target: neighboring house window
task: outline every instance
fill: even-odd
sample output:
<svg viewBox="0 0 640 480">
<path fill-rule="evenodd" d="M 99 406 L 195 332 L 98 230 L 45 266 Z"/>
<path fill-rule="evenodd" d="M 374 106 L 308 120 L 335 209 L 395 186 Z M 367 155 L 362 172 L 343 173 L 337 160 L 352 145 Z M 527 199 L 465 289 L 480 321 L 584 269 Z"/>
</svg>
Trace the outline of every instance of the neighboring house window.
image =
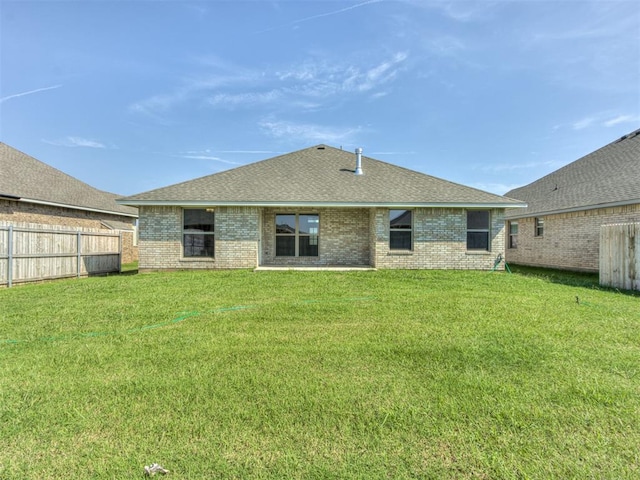
<svg viewBox="0 0 640 480">
<path fill-rule="evenodd" d="M 542 218 L 536 217 L 535 220 L 535 236 L 538 237 L 542 237 L 544 233 L 544 219 Z"/>
<path fill-rule="evenodd" d="M 518 226 L 518 222 L 511 221 L 513 222 L 509 222 L 509 248 L 517 248 Z"/>
<path fill-rule="evenodd" d="M 211 209 L 183 209 L 183 257 L 214 257 L 214 211 Z"/>
<path fill-rule="evenodd" d="M 319 214 L 276 214 L 276 256 L 318 256 L 319 230 Z"/>
<path fill-rule="evenodd" d="M 389 226 L 390 232 L 390 249 L 395 250 L 411 250 L 412 246 L 412 210 L 390 210 L 390 222 Z"/>
<path fill-rule="evenodd" d="M 490 233 L 490 214 L 488 210 L 469 210 L 467 213 L 467 250 L 482 250 L 489 251 L 490 249 L 489 243 Z"/>
</svg>

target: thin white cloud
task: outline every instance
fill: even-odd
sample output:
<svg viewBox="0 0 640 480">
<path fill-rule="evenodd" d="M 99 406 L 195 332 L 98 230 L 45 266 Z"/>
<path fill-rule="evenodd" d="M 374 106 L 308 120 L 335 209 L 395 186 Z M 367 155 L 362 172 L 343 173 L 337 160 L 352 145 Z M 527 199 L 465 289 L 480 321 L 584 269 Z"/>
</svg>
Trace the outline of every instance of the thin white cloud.
<svg viewBox="0 0 640 480">
<path fill-rule="evenodd" d="M 573 123 L 572 128 L 575 130 L 581 130 L 586 128 L 590 126 L 595 122 L 596 122 L 596 118 L 592 117 L 586 117 L 584 118 L 579 120 Z"/>
<path fill-rule="evenodd" d="M 221 153 L 234 154 L 282 154 L 287 152 L 280 151 L 258 150 L 223 150 L 219 152 Z"/>
<path fill-rule="evenodd" d="M 611 127 L 623 123 L 640 123 L 640 116 L 626 115 L 620 115 L 616 117 L 609 120 L 605 121 L 603 125 L 607 127 Z"/>
<path fill-rule="evenodd" d="M 155 95 L 146 99 L 136 102 L 129 106 L 129 111 L 136 113 L 140 113 L 153 116 L 166 111 L 178 104 L 182 103 L 188 97 L 188 90 L 181 88 L 170 94 L 165 94 Z"/>
<path fill-rule="evenodd" d="M 215 72 L 205 75 L 195 76 L 187 76 L 181 79 L 180 84 L 168 93 L 157 94 L 133 103 L 129 107 L 129 112 L 137 113 L 159 118 L 159 115 L 170 111 L 175 108 L 190 102 L 206 101 L 210 92 L 229 87 L 247 84 L 253 82 L 259 75 L 254 72 L 247 72 L 239 68 L 235 68 L 227 64 L 223 69 L 233 69 L 233 71 L 220 74 Z M 222 61 L 217 61 L 216 57 L 198 58 L 193 60 L 198 66 L 216 70 L 222 69 Z"/>
<path fill-rule="evenodd" d="M 592 13 L 577 27 L 568 28 L 563 24 L 544 23 L 542 28 L 529 36 L 529 41 L 534 42 L 549 43 L 557 48 L 558 42 L 572 42 L 590 40 L 600 42 L 606 38 L 617 38 L 637 30 L 637 18 L 633 15 L 637 10 L 632 2 L 597 2 L 589 2 L 584 10 Z"/>
<path fill-rule="evenodd" d="M 207 154 L 211 153 L 211 151 L 210 149 L 206 149 L 204 150 L 199 150 L 187 151 L 183 153 L 185 154 L 192 155 L 196 155 Z"/>
<path fill-rule="evenodd" d="M 222 159 L 218 157 L 206 155 L 181 155 L 180 158 L 200 160 L 205 160 L 214 161 L 227 164 L 234 165 L 239 165 L 239 163 L 233 161 Z"/>
<path fill-rule="evenodd" d="M 350 66 L 335 62 L 306 62 L 299 66 L 292 67 L 291 69 L 277 72 L 276 77 L 287 84 L 286 92 L 308 97 L 325 98 L 342 94 L 359 93 L 368 92 L 384 85 L 396 79 L 409 55 L 407 52 L 397 52 L 390 58 L 368 67 Z"/>
<path fill-rule="evenodd" d="M 403 62 L 408 58 L 408 54 L 405 52 L 399 52 L 394 55 L 392 59 L 384 62 L 370 69 L 364 74 L 361 82 L 358 87 L 358 91 L 366 91 L 374 88 L 381 84 L 386 83 L 397 76 L 398 69 L 393 67 L 395 67 Z"/>
<path fill-rule="evenodd" d="M 433 54 L 442 57 L 456 57 L 461 52 L 466 50 L 467 48 L 466 44 L 459 38 L 448 35 L 434 36 L 436 35 L 430 37 L 426 40 L 425 45 L 428 51 Z"/>
<path fill-rule="evenodd" d="M 496 172 L 506 172 L 518 170 L 533 169 L 543 167 L 547 167 L 556 168 L 565 164 L 557 161 L 536 161 L 534 162 L 504 164 L 484 165 L 475 168 L 483 171 Z"/>
<path fill-rule="evenodd" d="M 269 119 L 259 122 L 260 127 L 266 134 L 275 138 L 290 138 L 298 140 L 313 141 L 319 141 L 325 143 L 334 143 L 352 138 L 353 135 L 363 130 L 361 127 L 348 127 L 344 128 L 311 124 L 296 123 Z"/>
<path fill-rule="evenodd" d="M 219 93 L 212 96 L 207 99 L 207 103 L 212 106 L 219 106 L 231 108 L 247 106 L 251 107 L 260 104 L 266 104 L 274 102 L 280 99 L 283 95 L 281 91 L 276 90 L 272 90 L 267 92 L 250 92 L 237 94 L 225 93 Z"/>
<path fill-rule="evenodd" d="M 588 28 L 579 29 L 565 30 L 553 32 L 537 32 L 532 35 L 529 40 L 534 43 L 543 42 L 555 43 L 561 41 L 576 41 L 586 39 L 592 39 L 610 36 L 610 32 L 604 29 Z"/>
<path fill-rule="evenodd" d="M 640 115 L 626 114 L 617 114 L 609 111 L 608 111 L 591 114 L 569 124 L 559 124 L 554 126 L 553 130 L 557 131 L 563 128 L 570 128 L 574 130 L 581 130 L 593 127 L 599 128 L 604 127 L 612 127 L 620 124 L 629 123 L 635 124 L 640 123 Z"/>
<path fill-rule="evenodd" d="M 432 10 L 436 10 L 449 19 L 457 22 L 466 23 L 474 22 L 483 20 L 487 18 L 490 12 L 494 10 L 496 6 L 500 5 L 503 2 L 488 0 L 462 1 L 460 0 L 403 0 L 404 2 L 420 8 L 427 8 Z"/>
<path fill-rule="evenodd" d="M 384 91 L 386 92 L 377 92 L 370 96 L 371 99 L 376 99 L 384 97 L 390 94 L 389 93 L 389 92 Z"/>
<path fill-rule="evenodd" d="M 472 185 L 474 188 L 499 195 L 503 195 L 511 190 L 512 190 L 523 185 L 518 184 L 514 184 L 492 183 L 476 183 Z"/>
<path fill-rule="evenodd" d="M 399 51 L 383 59 L 369 64 L 353 64 L 347 60 L 308 60 L 301 64 L 274 71 L 250 70 L 239 67 L 232 67 L 216 57 L 207 60 L 214 71 L 223 68 L 227 71 L 222 75 L 213 74 L 196 78 L 188 78 L 172 92 L 156 95 L 136 102 L 129 106 L 130 113 L 145 115 L 161 123 L 167 123 L 166 115 L 179 107 L 188 104 L 218 108 L 233 109 L 277 105 L 277 109 L 304 110 L 308 111 L 328 106 L 327 102 L 337 100 L 346 95 L 367 93 L 377 98 L 388 93 L 376 91 L 396 80 L 405 67 L 409 52 Z"/>
<path fill-rule="evenodd" d="M 591 90 L 596 92 L 637 94 L 638 60 L 638 18 L 636 5 L 632 2 L 584 1 L 579 9 L 574 8 L 573 2 L 541 2 L 543 10 L 541 15 L 532 17 L 530 22 L 523 23 L 518 30 L 524 53 L 538 58 L 531 65 L 545 66 L 546 73 L 552 81 L 561 85 L 565 88 Z M 563 19 L 568 14 L 574 17 L 570 23 Z"/>
<path fill-rule="evenodd" d="M 309 21 L 321 18 L 340 14 L 352 10 L 363 7 L 370 4 L 379 3 L 384 0 L 368 0 L 363 2 L 340 9 L 311 16 L 295 20 L 283 25 L 278 26 L 265 29 L 255 32 L 257 34 L 265 33 L 271 31 L 277 30 L 277 29 L 290 27 Z"/>
<path fill-rule="evenodd" d="M 108 147 L 99 141 L 73 136 L 68 136 L 64 138 L 57 140 L 52 140 L 52 141 L 43 139 L 42 141 L 48 144 L 56 146 L 76 148 L 74 147 L 84 147 L 91 148 L 104 149 Z"/>
<path fill-rule="evenodd" d="M 29 95 L 50 90 L 57 89 L 62 87 L 62 85 L 53 85 L 55 86 L 46 87 L 28 91 L 15 94 L 0 98 L 0 103 L 2 103 L 6 101 L 11 99 Z"/>
<path fill-rule="evenodd" d="M 376 152 L 371 152 L 371 155 L 412 155 L 417 153 L 414 151 L 374 151 Z"/>
</svg>

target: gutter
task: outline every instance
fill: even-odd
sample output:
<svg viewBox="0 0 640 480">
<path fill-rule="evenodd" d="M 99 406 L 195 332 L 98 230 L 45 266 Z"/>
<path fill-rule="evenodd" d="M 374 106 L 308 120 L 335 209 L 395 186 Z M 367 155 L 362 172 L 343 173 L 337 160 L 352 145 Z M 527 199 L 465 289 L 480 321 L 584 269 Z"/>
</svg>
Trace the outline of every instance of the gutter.
<svg viewBox="0 0 640 480">
<path fill-rule="evenodd" d="M 4 195 L 0 195 L 0 198 L 7 198 L 18 201 L 28 203 L 72 209 L 86 211 L 88 211 L 113 215 L 125 216 L 127 217 L 138 218 L 137 214 L 106 210 L 94 208 L 77 206 L 73 205 L 45 201 L 39 200 L 29 199 L 17 197 L 14 199 Z"/>
<path fill-rule="evenodd" d="M 630 200 L 583 206 L 560 209 L 554 210 L 531 212 L 521 215 L 516 215 L 517 211 L 505 218 L 507 219 L 525 218 L 538 217 L 559 214 L 576 212 L 606 208 L 640 204 L 640 199 L 633 200 Z"/>
<path fill-rule="evenodd" d="M 253 207 L 302 207 L 353 208 L 373 208 L 377 207 L 394 208 L 503 208 L 507 209 L 514 208 L 526 208 L 527 204 L 523 202 L 519 203 L 500 203 L 496 202 L 484 203 L 456 202 L 342 202 L 289 202 L 275 201 L 271 202 L 259 201 L 172 201 L 150 200 L 132 200 L 120 199 L 115 202 L 122 205 L 139 207 L 140 206 L 165 206 L 188 207 L 211 207 L 230 206 Z"/>
<path fill-rule="evenodd" d="M 20 200 L 21 197 L 17 196 L 0 193 L 0 199 L 7 200 L 17 201 Z"/>
</svg>

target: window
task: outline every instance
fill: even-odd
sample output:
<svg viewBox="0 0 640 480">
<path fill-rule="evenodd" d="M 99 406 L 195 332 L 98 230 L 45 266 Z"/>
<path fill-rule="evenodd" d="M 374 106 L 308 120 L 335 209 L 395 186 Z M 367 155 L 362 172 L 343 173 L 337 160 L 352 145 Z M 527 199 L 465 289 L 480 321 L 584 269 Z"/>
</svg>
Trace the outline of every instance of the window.
<svg viewBox="0 0 640 480">
<path fill-rule="evenodd" d="M 538 237 L 542 237 L 544 233 L 544 219 L 542 218 L 536 217 L 535 220 L 535 236 Z"/>
<path fill-rule="evenodd" d="M 214 257 L 214 211 L 211 209 L 185 209 L 183 212 L 183 257 Z"/>
<path fill-rule="evenodd" d="M 518 225 L 518 222 L 511 221 L 513 222 L 509 222 L 509 242 L 508 244 L 509 248 L 517 248 Z"/>
<path fill-rule="evenodd" d="M 319 214 L 276 214 L 276 256 L 318 256 Z"/>
<path fill-rule="evenodd" d="M 482 250 L 489 251 L 490 216 L 489 211 L 485 210 L 469 210 L 467 213 L 467 250 Z"/>
<path fill-rule="evenodd" d="M 390 249 L 395 250 L 411 250 L 412 246 L 412 210 L 390 210 Z"/>
</svg>

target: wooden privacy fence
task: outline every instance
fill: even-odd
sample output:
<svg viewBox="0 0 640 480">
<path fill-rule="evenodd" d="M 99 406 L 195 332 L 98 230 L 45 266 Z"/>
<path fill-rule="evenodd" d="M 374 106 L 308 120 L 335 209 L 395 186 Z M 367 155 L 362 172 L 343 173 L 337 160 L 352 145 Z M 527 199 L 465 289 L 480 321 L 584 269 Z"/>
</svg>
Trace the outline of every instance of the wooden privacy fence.
<svg viewBox="0 0 640 480">
<path fill-rule="evenodd" d="M 114 272 L 119 272 L 121 268 L 122 242 L 121 234 L 107 231 L 85 229 L 79 230 L 67 230 L 49 226 L 31 224 L 27 226 L 15 225 L 0 225 L 0 286 L 5 285 L 10 287 L 15 283 L 70 277 L 77 277 Z"/>
<path fill-rule="evenodd" d="M 640 290 L 640 222 L 630 224 L 601 225 L 600 234 L 599 277 L 600 285 L 628 290 Z"/>
</svg>

